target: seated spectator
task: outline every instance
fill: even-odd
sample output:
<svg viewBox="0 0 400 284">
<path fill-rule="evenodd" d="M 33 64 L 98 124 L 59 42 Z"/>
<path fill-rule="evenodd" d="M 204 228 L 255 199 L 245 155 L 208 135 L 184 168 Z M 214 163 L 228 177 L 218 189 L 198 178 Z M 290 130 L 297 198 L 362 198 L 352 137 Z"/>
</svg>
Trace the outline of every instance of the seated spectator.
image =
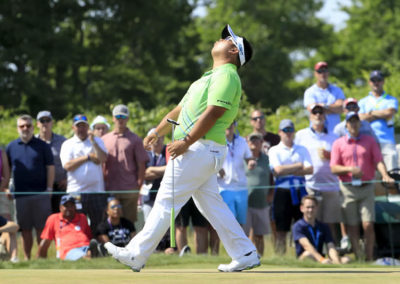
<svg viewBox="0 0 400 284">
<path fill-rule="evenodd" d="M 297 221 L 293 227 L 293 238 L 295 242 L 296 250 L 296 255 L 299 260 L 310 259 L 325 264 L 341 264 L 348 263 L 350 259 L 347 257 L 340 257 L 336 249 L 328 226 L 327 225 L 316 220 L 318 202 L 315 196 L 306 196 L 302 198 L 300 209 L 303 214 L 303 218 Z M 326 258 L 323 252 L 323 247 L 325 243 L 327 246 L 328 255 Z"/>
<path fill-rule="evenodd" d="M 75 261 L 81 258 L 91 258 L 91 253 L 89 250 L 89 245 L 92 234 L 85 215 L 76 211 L 75 199 L 70 195 L 65 195 L 61 198 L 60 205 L 60 213 L 55 213 L 49 216 L 41 235 L 42 242 L 41 240 L 38 250 L 38 257 L 43 258 L 47 258 L 47 252 L 52 240 L 54 240 L 56 244 L 56 249 L 57 253 L 56 257 L 65 260 Z"/>
<path fill-rule="evenodd" d="M 106 212 L 107 216 L 106 220 L 98 225 L 96 233 L 96 240 L 90 242 L 92 247 L 97 240 L 97 251 L 95 249 L 93 256 L 97 256 L 97 252 L 101 255 L 99 256 L 106 255 L 106 251 L 103 245 L 107 242 L 110 242 L 117 246 L 121 247 L 125 247 L 134 236 L 136 232 L 136 230 L 133 223 L 123 217 L 121 217 L 122 213 L 122 206 L 119 200 L 115 198 L 109 197 L 108 203 Z"/>
<path fill-rule="evenodd" d="M 4 217 L 0 216 L 0 258 L 7 257 L 5 258 L 11 257 L 9 258 L 11 262 L 15 263 L 19 261 L 17 255 L 17 236 L 16 234 L 19 228 L 19 226 L 15 223 L 4 218 Z"/>
<path fill-rule="evenodd" d="M 94 135 L 98 137 L 102 137 L 104 135 L 109 132 L 110 126 L 111 125 L 107 122 L 106 118 L 100 115 L 98 115 L 93 121 L 90 126 L 90 130 L 92 131 Z"/>
</svg>

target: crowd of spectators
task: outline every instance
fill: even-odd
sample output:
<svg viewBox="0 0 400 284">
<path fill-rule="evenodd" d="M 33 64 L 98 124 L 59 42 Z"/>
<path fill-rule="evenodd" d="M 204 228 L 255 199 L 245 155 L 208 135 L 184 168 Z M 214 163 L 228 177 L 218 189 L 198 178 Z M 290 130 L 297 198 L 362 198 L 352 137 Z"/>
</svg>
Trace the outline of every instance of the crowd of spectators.
<svg viewBox="0 0 400 284">
<path fill-rule="evenodd" d="M 253 110 L 249 122 L 253 129 L 248 136 L 239 136 L 236 121 L 226 130 L 227 155 L 217 178 L 221 196 L 256 247 L 259 254 L 264 255 L 264 236 L 271 233 L 276 253 L 285 254 L 287 247 L 287 234 L 292 231 L 298 259 L 310 258 L 323 263 L 345 263 L 350 260 L 340 256 L 335 247 L 350 250 L 350 243 L 357 258 L 373 259 L 375 210 L 374 205 L 374 181 L 377 173 L 386 184 L 394 182 L 387 172 L 397 166 L 397 155 L 394 137 L 393 118 L 398 108 L 397 99 L 383 91 L 384 77 L 380 71 L 371 71 L 369 83 L 372 91 L 359 102 L 353 98 L 347 98 L 340 88 L 328 82 L 329 72 L 327 62 L 318 62 L 314 67 L 316 83 L 304 92 L 304 107 L 309 112 L 310 127 L 296 131 L 295 123 L 288 119 L 280 121 L 278 134 L 266 131 L 265 116 L 261 110 Z M 30 259 L 34 238 L 32 234 L 34 228 L 38 245 L 38 257 L 46 257 L 50 244 L 54 239 L 58 258 L 69 260 L 102 256 L 107 254 L 103 246 L 108 240 L 118 246 L 125 246 L 136 233 L 134 224 L 137 220 L 138 204 L 143 210 L 145 221 L 154 203 L 168 160 L 164 136 L 146 152 L 141 138 L 128 128 L 129 110 L 125 105 L 118 105 L 112 110 L 113 126 L 102 116 L 97 116 L 91 124 L 84 114 L 75 115 L 71 124 L 75 135 L 68 139 L 52 132 L 53 117 L 50 111 L 40 111 L 35 118 L 39 134 L 34 135 L 34 119 L 28 115 L 22 115 L 17 120 L 18 139 L 10 142 L 5 151 L 0 151 L 1 188 L 6 194 L 0 194 L 0 255 L 4 250 L 12 262 L 17 262 L 17 229 L 21 231 L 24 259 Z M 156 250 L 183 255 L 188 252 L 187 229 L 190 217 L 194 229 L 196 253 L 207 254 L 210 245 L 212 254 L 218 254 L 219 240 L 212 227 L 197 209 L 195 204 L 191 199 L 182 209 L 176 219 L 177 250 L 169 247 L 169 231 Z M 364 229 L 365 253 L 361 252 L 359 226 Z M 15 206 L 16 219 L 13 223 L 10 209 Z M 341 113 L 345 113 L 345 120 L 340 122 Z M 323 244 L 327 247 L 324 255 Z"/>
</svg>

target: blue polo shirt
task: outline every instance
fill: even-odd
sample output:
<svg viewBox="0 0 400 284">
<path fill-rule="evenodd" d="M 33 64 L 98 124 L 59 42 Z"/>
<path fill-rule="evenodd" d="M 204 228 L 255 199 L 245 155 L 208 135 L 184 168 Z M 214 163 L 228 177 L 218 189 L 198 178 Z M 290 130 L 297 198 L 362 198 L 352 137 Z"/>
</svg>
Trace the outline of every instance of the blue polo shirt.
<svg viewBox="0 0 400 284">
<path fill-rule="evenodd" d="M 53 157 L 50 146 L 45 142 L 35 137 L 34 137 L 26 144 L 19 138 L 9 143 L 6 149 L 7 155 L 9 160 L 14 181 L 14 188 L 15 192 L 42 192 L 46 190 L 47 186 L 47 166 L 54 165 Z M 16 198 L 20 197 L 23 195 L 17 194 Z"/>
<path fill-rule="evenodd" d="M 305 251 L 299 242 L 299 238 L 300 239 L 304 237 L 307 238 L 317 251 L 321 254 L 323 249 L 323 244 L 333 242 L 332 236 L 328 226 L 326 224 L 316 221 L 314 228 L 302 218 L 295 223 L 293 227 L 293 238 L 295 242 L 296 252 L 296 256 L 298 257 Z"/>
<path fill-rule="evenodd" d="M 397 113 L 398 107 L 398 100 L 394 97 L 384 92 L 381 96 L 377 98 L 371 93 L 366 97 L 360 100 L 359 103 L 360 110 L 359 113 L 368 113 L 374 110 L 382 110 L 392 108 L 394 108 Z M 384 119 L 377 119 L 370 122 L 370 125 L 373 130 L 378 138 L 379 143 L 395 144 L 395 133 L 394 129 L 393 120 L 388 121 Z"/>
</svg>

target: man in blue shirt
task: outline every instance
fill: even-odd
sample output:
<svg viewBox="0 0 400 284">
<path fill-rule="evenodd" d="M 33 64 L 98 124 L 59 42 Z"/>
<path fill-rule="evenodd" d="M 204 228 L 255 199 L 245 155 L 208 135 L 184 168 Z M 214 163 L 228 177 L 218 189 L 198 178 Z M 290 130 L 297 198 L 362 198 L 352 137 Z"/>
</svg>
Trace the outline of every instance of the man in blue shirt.
<svg viewBox="0 0 400 284">
<path fill-rule="evenodd" d="M 342 112 L 342 105 L 345 98 L 343 91 L 338 87 L 328 82 L 329 73 L 328 66 L 327 62 L 318 62 L 314 67 L 314 75 L 316 79 L 316 83 L 307 89 L 304 94 L 304 108 L 305 106 L 310 113 L 311 111 L 310 107 L 314 104 L 321 104 L 325 107 L 326 119 L 325 126 L 327 127 L 328 133 L 332 133 L 334 128 L 340 121 L 340 115 Z"/>
<path fill-rule="evenodd" d="M 388 170 L 390 170 L 397 167 L 397 162 L 398 158 L 395 146 L 394 129 L 394 124 L 393 120 L 398 108 L 398 100 L 394 97 L 386 93 L 383 88 L 384 82 L 384 77 L 381 71 L 377 70 L 371 71 L 369 83 L 371 90 L 368 96 L 360 100 L 359 104 L 360 108 L 359 115 L 361 120 L 367 120 L 370 124 L 375 133 L 378 138 L 385 164 Z"/>
<path fill-rule="evenodd" d="M 50 194 L 33 194 L 36 192 L 52 192 L 55 172 L 52 152 L 50 146 L 45 142 L 33 136 L 34 129 L 32 117 L 28 115 L 22 115 L 17 120 L 17 125 L 19 138 L 9 143 L 6 150 L 11 167 L 13 178 L 16 203 L 16 208 L 17 222 L 22 232 L 24 255 L 25 260 L 30 259 L 33 242 L 32 229 L 34 227 L 36 231 L 38 245 L 40 242 L 40 235 L 47 219 L 51 212 Z"/>
</svg>

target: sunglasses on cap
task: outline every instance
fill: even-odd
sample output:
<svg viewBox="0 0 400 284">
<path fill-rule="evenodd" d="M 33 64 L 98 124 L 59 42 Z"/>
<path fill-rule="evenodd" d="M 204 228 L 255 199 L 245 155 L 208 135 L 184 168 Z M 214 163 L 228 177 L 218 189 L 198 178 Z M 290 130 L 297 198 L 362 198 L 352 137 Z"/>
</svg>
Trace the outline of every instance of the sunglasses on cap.
<svg viewBox="0 0 400 284">
<path fill-rule="evenodd" d="M 285 133 L 293 133 L 294 132 L 294 128 L 292 127 L 287 127 L 281 130 Z"/>
<path fill-rule="evenodd" d="M 40 121 L 39 122 L 43 124 L 43 123 L 47 123 L 51 122 L 51 119 L 49 118 L 42 118 L 38 120 Z"/>
<path fill-rule="evenodd" d="M 264 115 L 260 115 L 262 116 L 252 117 L 251 120 L 256 121 L 259 119 L 260 120 L 264 119 Z"/>
<path fill-rule="evenodd" d="M 118 119 L 126 119 L 129 117 L 125 115 L 116 115 L 115 118 Z"/>
<path fill-rule="evenodd" d="M 76 115 L 73 119 L 74 122 L 79 121 L 88 121 L 86 116 L 84 115 Z"/>
<path fill-rule="evenodd" d="M 310 112 L 315 115 L 318 114 L 324 114 L 324 110 L 321 108 L 315 108 Z"/>
<path fill-rule="evenodd" d="M 315 71 L 320 74 L 325 73 L 329 72 L 328 71 L 328 69 L 324 68 L 322 68 Z"/>
<path fill-rule="evenodd" d="M 380 78 L 375 77 L 377 78 L 371 78 L 370 81 L 374 83 L 381 82 L 384 80 Z"/>
</svg>

